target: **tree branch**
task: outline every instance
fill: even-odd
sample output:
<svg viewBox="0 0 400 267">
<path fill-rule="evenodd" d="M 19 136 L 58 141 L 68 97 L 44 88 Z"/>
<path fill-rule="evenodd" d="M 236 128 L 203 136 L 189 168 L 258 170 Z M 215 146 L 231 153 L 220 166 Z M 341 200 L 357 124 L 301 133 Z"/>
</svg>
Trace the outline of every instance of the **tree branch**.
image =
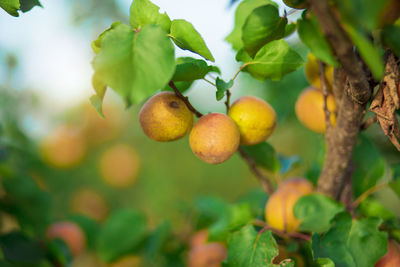
<svg viewBox="0 0 400 267">
<path fill-rule="evenodd" d="M 364 67 L 364 64 L 354 51 L 352 42 L 332 12 L 327 0 L 309 0 L 311 9 L 318 19 L 321 29 L 337 59 L 341 65 L 346 75 L 346 82 L 341 84 L 341 87 L 344 91 L 338 105 L 338 113 L 336 126 L 326 130 L 326 136 L 327 150 L 326 159 L 318 181 L 318 185 L 317 190 L 338 200 L 346 178 L 347 169 L 352 159 L 352 154 L 364 113 L 366 105 L 370 98 L 372 93 Z"/>
<path fill-rule="evenodd" d="M 225 103 L 226 109 L 226 113 L 228 114 L 230 107 L 230 101 L 231 93 L 229 89 L 227 89 L 226 92 L 226 99 Z"/>
<path fill-rule="evenodd" d="M 202 116 L 204 115 L 201 113 L 193 107 L 189 101 L 188 97 L 183 96 L 182 94 L 175 85 L 173 81 L 170 81 L 168 85 L 172 88 L 177 96 L 185 103 L 189 110 L 193 113 L 199 118 Z"/>
<path fill-rule="evenodd" d="M 325 115 L 325 119 L 326 129 L 330 128 L 332 126 L 330 121 L 331 113 L 328 108 L 327 103 L 328 96 L 328 92 L 325 74 L 325 65 L 322 61 L 318 60 L 319 68 L 319 72 L 321 83 L 322 90 L 323 96 L 323 106 Z"/>
<path fill-rule="evenodd" d="M 370 117 L 363 122 L 360 127 L 360 131 L 363 131 L 367 129 L 372 125 L 377 122 L 377 116 L 375 115 L 371 117 Z"/>
</svg>

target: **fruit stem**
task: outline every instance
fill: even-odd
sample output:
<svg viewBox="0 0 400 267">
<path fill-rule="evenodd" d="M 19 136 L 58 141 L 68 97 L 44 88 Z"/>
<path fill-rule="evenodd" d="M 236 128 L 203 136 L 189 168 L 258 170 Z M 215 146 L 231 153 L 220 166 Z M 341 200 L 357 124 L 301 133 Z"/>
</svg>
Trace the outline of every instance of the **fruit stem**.
<svg viewBox="0 0 400 267">
<path fill-rule="evenodd" d="M 371 117 L 370 117 L 363 122 L 360 127 L 360 131 L 363 131 L 367 129 L 372 125 L 377 122 L 377 116 L 375 115 Z"/>
<path fill-rule="evenodd" d="M 386 183 L 377 184 L 370 188 L 364 192 L 351 204 L 350 209 L 351 210 L 353 210 L 358 207 L 361 203 L 363 201 L 372 194 L 388 186 L 389 183 L 385 182 Z"/>
<path fill-rule="evenodd" d="M 225 103 L 226 109 L 226 113 L 228 114 L 230 107 L 230 101 L 231 93 L 229 89 L 227 89 L 226 92 L 226 99 Z"/>
<path fill-rule="evenodd" d="M 212 85 L 215 87 L 216 87 L 216 84 L 212 82 L 205 78 L 203 78 L 203 80 Z"/>
<path fill-rule="evenodd" d="M 307 241 L 311 241 L 311 237 L 309 235 L 297 232 L 288 233 L 284 231 L 279 230 L 268 225 L 268 224 L 261 220 L 256 219 L 251 223 L 256 226 L 262 227 L 264 228 L 260 230 L 259 234 L 261 234 L 266 231 L 270 230 L 271 231 L 275 234 L 283 238 L 294 238 L 301 239 Z"/>
<path fill-rule="evenodd" d="M 265 176 L 263 174 L 258 168 L 253 158 L 251 158 L 240 146 L 238 149 L 238 152 L 243 159 L 248 163 L 249 167 L 256 176 L 260 181 L 264 189 L 267 193 L 269 195 L 271 195 L 273 192 L 274 191 L 271 183 L 269 179 Z"/>
<path fill-rule="evenodd" d="M 199 111 L 195 109 L 189 101 L 188 97 L 186 97 L 183 95 L 182 94 L 175 85 L 173 81 L 170 81 L 168 85 L 173 89 L 175 93 L 185 104 L 189 110 L 193 113 L 199 118 L 202 116 L 203 116 L 203 114 L 199 112 Z"/>
</svg>

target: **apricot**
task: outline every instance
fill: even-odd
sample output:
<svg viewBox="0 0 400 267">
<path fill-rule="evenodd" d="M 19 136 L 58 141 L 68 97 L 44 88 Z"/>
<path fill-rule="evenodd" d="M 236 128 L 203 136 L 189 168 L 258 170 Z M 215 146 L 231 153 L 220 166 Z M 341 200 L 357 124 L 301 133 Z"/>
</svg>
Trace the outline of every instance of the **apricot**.
<svg viewBox="0 0 400 267">
<path fill-rule="evenodd" d="M 173 93 L 171 92 L 161 92 L 152 97 L 145 103 L 140 111 L 139 118 L 140 124 L 145 134 L 150 138 L 156 141 L 163 142 L 173 141 L 181 138 L 187 135 L 192 128 L 194 117 L 192 113 L 187 107 L 184 102 Z"/>
<path fill-rule="evenodd" d="M 199 231 L 195 233 L 194 233 L 190 239 L 190 246 L 193 247 L 197 247 L 203 245 L 207 243 L 208 237 L 209 235 L 208 230 L 204 229 Z"/>
<path fill-rule="evenodd" d="M 210 113 L 200 118 L 194 126 L 190 134 L 189 140 L 190 146 L 193 152 L 197 157 L 206 162 L 212 164 L 216 164 L 221 163 L 229 159 L 236 151 L 239 145 L 240 139 L 240 134 L 238 128 L 233 120 L 225 114 L 219 113 Z"/>
<path fill-rule="evenodd" d="M 113 146 L 106 150 L 101 156 L 99 164 L 99 168 L 101 176 L 104 182 L 109 185 L 116 188 L 125 188 L 133 184 L 137 179 L 140 168 L 141 161 L 139 156 L 135 149 L 129 145 L 121 143 Z"/>
<path fill-rule="evenodd" d="M 58 168 L 69 168 L 78 165 L 83 159 L 86 153 L 87 149 L 85 140 L 81 132 L 77 127 L 71 126 L 61 126 L 53 131 L 49 136 L 45 138 L 41 144 L 39 149 L 41 155 L 46 162 L 51 165 Z"/>
<path fill-rule="evenodd" d="M 81 189 L 75 193 L 72 198 L 71 203 L 71 210 L 76 213 L 84 215 L 96 221 L 101 221 L 105 219 L 109 212 L 109 208 L 106 199 L 102 195 L 95 191 L 91 189 Z"/>
<path fill-rule="evenodd" d="M 324 133 L 326 130 L 326 126 L 324 106 L 324 100 L 323 95 L 321 91 L 311 87 L 303 91 L 298 98 L 295 106 L 295 110 L 297 117 L 302 124 L 311 130 L 318 133 Z M 330 112 L 330 123 L 334 126 L 336 122 L 336 104 L 335 99 L 333 95 L 329 93 L 327 99 L 327 107 Z"/>
<path fill-rule="evenodd" d="M 61 221 L 63 222 L 58 222 L 51 225 L 47 230 L 46 234 L 47 238 L 51 240 L 56 239 L 60 239 L 65 242 L 65 243 L 71 251 L 72 255 L 77 256 L 83 253 L 86 247 L 86 238 L 84 233 L 78 225 L 74 223 L 66 221 Z"/>
<path fill-rule="evenodd" d="M 314 87 L 318 89 L 322 88 L 319 70 L 319 65 L 318 60 L 312 53 L 308 53 L 307 59 L 304 70 L 307 81 Z M 329 65 L 325 65 L 325 74 L 327 89 L 330 90 L 332 89 L 333 81 L 334 69 L 333 67 Z"/>
<path fill-rule="evenodd" d="M 276 114 L 273 108 L 268 103 L 261 99 L 253 96 L 243 96 L 233 103 L 229 111 L 229 115 L 238 126 L 240 133 L 240 143 L 243 145 L 254 145 L 264 141 L 271 135 L 276 125 Z"/>
<path fill-rule="evenodd" d="M 203 245 L 192 248 L 189 253 L 188 267 L 220 267 L 222 262 L 224 261 L 227 255 L 227 250 L 223 244 L 217 243 L 211 242 L 213 243 L 208 243 Z"/>
<path fill-rule="evenodd" d="M 108 265 L 108 267 L 140 267 L 142 262 L 142 258 L 136 255 L 127 255 L 129 256 L 125 256 L 118 260 Z"/>
<path fill-rule="evenodd" d="M 313 192 L 313 186 L 309 180 L 303 178 L 297 177 L 293 177 L 291 178 L 285 179 L 281 184 L 280 182 L 279 189 L 282 190 L 294 190 L 298 191 L 303 194 L 309 194 Z"/>
<path fill-rule="evenodd" d="M 375 267 L 391 267 L 400 266 L 400 248 L 399 244 L 392 240 L 389 240 L 388 243 L 388 250 L 386 254 L 375 264 Z"/>
<path fill-rule="evenodd" d="M 303 9 L 307 8 L 308 5 L 306 0 L 283 0 L 284 4 L 292 8 L 297 9 Z"/>
</svg>

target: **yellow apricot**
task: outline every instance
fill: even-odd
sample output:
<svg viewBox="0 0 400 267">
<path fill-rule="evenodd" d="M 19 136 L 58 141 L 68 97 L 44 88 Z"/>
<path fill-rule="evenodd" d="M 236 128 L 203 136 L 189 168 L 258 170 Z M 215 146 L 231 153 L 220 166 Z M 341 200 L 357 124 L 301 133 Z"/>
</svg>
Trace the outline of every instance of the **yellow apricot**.
<svg viewBox="0 0 400 267">
<path fill-rule="evenodd" d="M 307 59 L 304 70 L 306 78 L 310 84 L 314 87 L 318 89 L 322 88 L 321 84 L 318 59 L 311 53 L 309 53 L 307 57 Z M 332 89 L 333 81 L 334 69 L 333 67 L 329 65 L 325 65 L 325 74 L 327 89 L 330 90 Z"/>
<path fill-rule="evenodd" d="M 323 95 L 321 91 L 310 87 L 303 91 L 298 98 L 296 103 L 295 110 L 297 117 L 302 124 L 311 130 L 318 133 L 324 133 L 326 130 L 326 126 Z M 335 99 L 333 95 L 329 93 L 327 99 L 327 107 L 330 112 L 330 120 L 333 127 L 336 123 L 336 104 Z"/>
<path fill-rule="evenodd" d="M 184 102 L 173 93 L 171 92 L 161 92 L 150 98 L 143 106 L 140 112 L 139 117 L 140 124 L 145 134 L 150 138 L 156 141 L 163 142 L 173 141 L 182 138 L 190 132 L 193 124 L 193 114 L 187 107 Z"/>
<path fill-rule="evenodd" d="M 243 145 L 254 145 L 264 141 L 271 135 L 276 125 L 276 115 L 274 110 L 268 103 L 261 99 L 253 96 L 243 96 L 233 103 L 229 111 L 229 116 L 234 120 L 238 127 L 240 132 L 240 143 Z"/>
<path fill-rule="evenodd" d="M 129 186 L 133 184 L 136 180 L 140 169 L 140 165 L 141 161 L 139 156 L 137 152 L 130 145 L 124 144 L 117 144 L 106 150 L 102 155 L 100 159 L 99 168 L 101 176 L 104 182 L 109 185 L 113 187 L 120 188 L 124 188 Z"/>
<path fill-rule="evenodd" d="M 388 240 L 388 248 L 387 252 L 375 265 L 375 267 L 391 267 L 400 266 L 400 248 L 399 244 L 392 240 Z"/>
<path fill-rule="evenodd" d="M 86 189 L 81 189 L 73 194 L 71 202 L 71 210 L 76 213 L 84 215 L 97 221 L 101 221 L 105 219 L 109 211 L 109 208 L 106 199 L 102 195 L 95 191 L 91 189 Z"/>
<path fill-rule="evenodd" d="M 227 250 L 223 244 L 212 242 L 214 243 L 209 243 L 199 246 L 192 248 L 189 253 L 188 267 L 220 267 L 222 262 L 223 262 L 227 255 Z"/>
<path fill-rule="evenodd" d="M 221 163 L 229 159 L 236 151 L 239 145 L 240 139 L 240 134 L 238 128 L 233 120 L 225 114 L 219 113 L 210 113 L 200 118 L 194 126 L 190 134 L 189 140 L 190 146 L 193 152 L 197 157 L 206 162 L 212 164 L 216 164 Z"/>
<path fill-rule="evenodd" d="M 285 190 L 289 189 L 290 190 L 294 190 L 298 191 L 303 194 L 309 194 L 313 192 L 313 186 L 310 181 L 309 181 L 306 179 L 298 177 L 293 177 L 291 178 L 285 179 L 281 184 L 280 182 L 279 189 L 281 190 Z"/>
<path fill-rule="evenodd" d="M 80 130 L 76 127 L 72 126 L 61 126 L 53 131 L 49 136 L 44 139 L 40 146 L 40 152 L 44 160 L 54 167 L 61 168 L 67 168 L 75 166 L 80 163 L 83 159 L 85 155 L 87 150 L 86 143 L 82 135 Z"/>
<path fill-rule="evenodd" d="M 46 234 L 47 238 L 52 239 L 50 240 L 56 239 L 60 239 L 64 241 L 73 255 L 76 256 L 80 255 L 85 250 L 86 246 L 86 238 L 84 233 L 78 225 L 74 223 L 66 221 L 61 221 L 63 222 L 58 222 L 51 225 L 47 230 Z"/>
<path fill-rule="evenodd" d="M 265 214 L 266 221 L 271 227 L 287 232 L 293 232 L 297 231 L 300 224 L 300 221 L 294 216 L 293 209 L 298 199 L 303 195 L 301 192 L 291 189 L 284 190 L 278 190 L 271 195 L 266 205 Z"/>
</svg>

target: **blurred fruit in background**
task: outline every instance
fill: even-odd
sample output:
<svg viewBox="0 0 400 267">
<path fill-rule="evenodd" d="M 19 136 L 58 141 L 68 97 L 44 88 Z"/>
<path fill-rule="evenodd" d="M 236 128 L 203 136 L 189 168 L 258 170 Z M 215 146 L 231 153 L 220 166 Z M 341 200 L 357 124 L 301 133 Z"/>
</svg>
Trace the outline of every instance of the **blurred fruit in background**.
<svg viewBox="0 0 400 267">
<path fill-rule="evenodd" d="M 0 233 L 2 234 L 6 234 L 11 232 L 16 231 L 20 229 L 20 226 L 15 216 L 13 216 L 9 214 L 1 212 L 0 215 Z"/>
<path fill-rule="evenodd" d="M 56 222 L 49 226 L 46 233 L 47 238 L 51 240 L 57 239 L 61 239 L 67 245 L 71 252 L 73 256 L 78 256 L 84 252 L 86 248 L 86 238 L 81 228 L 76 224 L 72 222 L 66 221 L 62 221 L 60 222 Z"/>
<path fill-rule="evenodd" d="M 57 168 L 68 168 L 73 167 L 81 163 L 85 156 L 87 151 L 87 147 L 84 136 L 83 136 L 80 128 L 72 125 L 63 125 L 53 130 L 41 143 L 39 148 L 41 156 L 43 157 L 44 161 L 53 166 Z"/>
<path fill-rule="evenodd" d="M 123 143 L 119 143 L 112 146 L 105 151 L 101 156 L 99 164 L 99 170 L 102 178 L 105 183 L 113 187 L 118 188 L 124 188 L 129 186 L 135 183 L 139 173 L 141 161 L 140 157 L 136 151 L 133 147 L 127 144 Z"/>
<path fill-rule="evenodd" d="M 320 68 L 318 60 L 312 53 L 308 53 L 307 60 L 304 68 L 305 74 L 307 80 L 311 85 L 317 89 L 322 89 L 321 81 L 320 76 Z M 327 89 L 330 90 L 332 89 L 333 81 L 334 69 L 333 67 L 329 65 L 325 65 L 325 77 L 326 81 Z"/>
<path fill-rule="evenodd" d="M 84 215 L 96 221 L 103 221 L 107 216 L 109 211 L 109 207 L 107 202 L 104 196 L 97 192 L 93 190 L 88 188 L 84 188 L 77 191 L 72 195 L 71 202 L 71 211 L 79 214 Z"/>
<path fill-rule="evenodd" d="M 188 267 L 220 267 L 222 262 L 224 261 L 227 256 L 227 249 L 223 244 L 212 242 L 208 243 L 193 247 L 189 252 Z"/>
<path fill-rule="evenodd" d="M 206 243 L 208 239 L 209 234 L 207 229 L 203 229 L 196 232 L 191 236 L 190 241 L 190 247 L 197 247 L 202 245 Z"/>
<path fill-rule="evenodd" d="M 106 267 L 106 264 L 101 261 L 94 253 L 89 253 L 87 252 L 73 259 L 72 264 L 71 262 L 71 267 Z"/>
</svg>

